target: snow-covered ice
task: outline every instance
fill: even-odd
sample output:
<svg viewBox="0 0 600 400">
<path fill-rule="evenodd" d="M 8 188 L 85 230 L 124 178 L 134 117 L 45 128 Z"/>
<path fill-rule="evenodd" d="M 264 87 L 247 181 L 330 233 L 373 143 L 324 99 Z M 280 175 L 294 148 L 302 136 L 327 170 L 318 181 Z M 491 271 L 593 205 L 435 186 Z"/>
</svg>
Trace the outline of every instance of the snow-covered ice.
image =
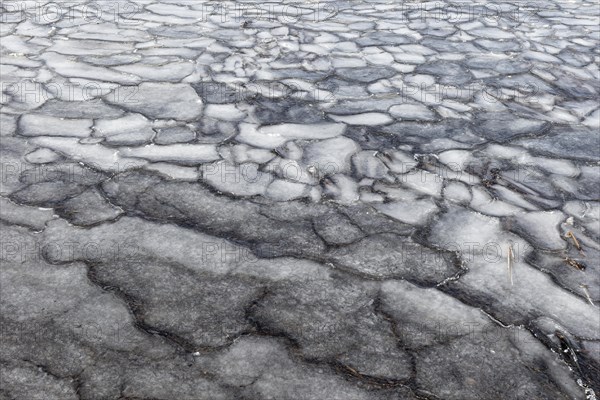
<svg viewBox="0 0 600 400">
<path fill-rule="evenodd" d="M 141 0 L 55 2 L 4 0 L 0 5 L 0 261 L 0 358 L 1 398 L 20 400 L 160 399 L 165 400 L 391 400 L 596 399 L 600 393 L 600 139 L 599 74 L 600 17 L 597 2 L 583 0 L 412 2 L 375 0 L 300 2 Z"/>
</svg>

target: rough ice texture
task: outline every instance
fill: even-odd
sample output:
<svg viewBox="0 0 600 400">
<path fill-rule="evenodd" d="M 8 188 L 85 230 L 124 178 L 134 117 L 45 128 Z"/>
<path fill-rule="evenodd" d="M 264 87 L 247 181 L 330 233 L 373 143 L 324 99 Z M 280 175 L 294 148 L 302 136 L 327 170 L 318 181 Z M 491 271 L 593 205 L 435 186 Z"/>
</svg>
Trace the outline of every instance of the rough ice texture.
<svg viewBox="0 0 600 400">
<path fill-rule="evenodd" d="M 582 1 L 508 2 L 420 3 L 368 1 L 202 3 L 184 0 L 60 3 L 58 15 L 50 4 L 6 1 L 1 4 L 0 195 L 0 398 L 23 400 L 231 400 L 594 399 L 600 392 L 600 205 L 598 70 L 599 21 L 597 3 Z"/>
</svg>

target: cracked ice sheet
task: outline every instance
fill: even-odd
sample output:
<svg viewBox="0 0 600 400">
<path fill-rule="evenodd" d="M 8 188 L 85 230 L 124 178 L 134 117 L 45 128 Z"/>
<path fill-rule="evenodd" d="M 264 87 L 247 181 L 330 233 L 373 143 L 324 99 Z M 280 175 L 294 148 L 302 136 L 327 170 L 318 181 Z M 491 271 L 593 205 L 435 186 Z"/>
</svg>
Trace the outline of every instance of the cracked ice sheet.
<svg viewBox="0 0 600 400">
<path fill-rule="evenodd" d="M 210 3 L 176 0 L 53 3 L 2 1 L 0 134 L 1 321 L 0 364 L 3 397 L 14 399 L 366 399 L 593 399 L 600 391 L 600 199 L 598 73 L 599 18 L 597 4 L 588 1 L 490 2 L 391 3 L 382 1 L 262 3 L 255 1 Z"/>
</svg>

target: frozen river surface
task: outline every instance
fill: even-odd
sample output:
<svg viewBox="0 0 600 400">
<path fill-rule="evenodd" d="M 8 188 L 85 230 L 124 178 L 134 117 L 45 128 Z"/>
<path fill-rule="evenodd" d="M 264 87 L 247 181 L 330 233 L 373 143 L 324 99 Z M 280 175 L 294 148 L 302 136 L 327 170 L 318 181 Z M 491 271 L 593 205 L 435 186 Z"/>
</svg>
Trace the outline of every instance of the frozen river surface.
<svg viewBox="0 0 600 400">
<path fill-rule="evenodd" d="M 1 284 L 0 399 L 15 400 L 127 399 L 166 400 L 480 400 L 595 399 L 600 389 L 600 259 L 599 18 L 597 1 L 431 2 L 374 1 L 292 2 L 145 0 L 47 2 L 5 0 L 1 6 Z"/>
</svg>

